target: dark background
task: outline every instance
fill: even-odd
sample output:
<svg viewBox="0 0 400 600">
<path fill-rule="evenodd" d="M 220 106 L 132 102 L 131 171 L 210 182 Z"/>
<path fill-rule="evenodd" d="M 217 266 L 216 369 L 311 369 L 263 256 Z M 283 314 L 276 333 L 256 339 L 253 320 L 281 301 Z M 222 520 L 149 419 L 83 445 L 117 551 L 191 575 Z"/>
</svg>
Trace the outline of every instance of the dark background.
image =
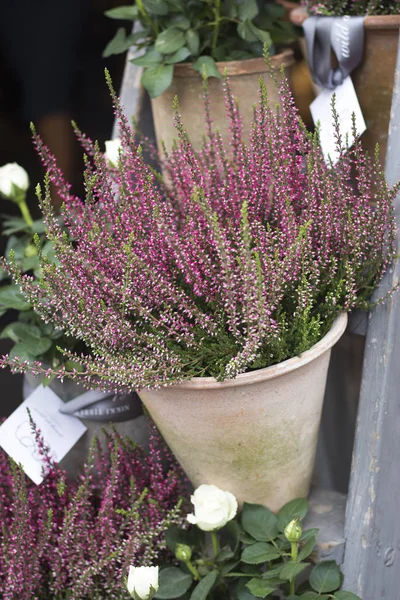
<svg viewBox="0 0 400 600">
<path fill-rule="evenodd" d="M 34 219 L 40 216 L 34 192 L 35 185 L 42 180 L 44 172 L 32 146 L 28 121 L 40 122 L 41 117 L 68 111 L 70 115 L 91 138 L 99 140 L 101 145 L 110 138 L 113 124 L 113 113 L 109 95 L 104 78 L 104 67 L 109 68 L 116 90 L 120 87 L 125 61 L 125 54 L 103 59 L 102 51 L 119 26 L 128 24 L 106 18 L 103 13 L 109 8 L 130 3 L 123 0 L 21 0 L 17 2 L 2 3 L 0 14 L 0 166 L 10 162 L 16 162 L 25 168 L 29 175 L 31 184 L 28 200 Z M 22 379 L 21 375 L 12 375 L 8 369 L 0 370 L 0 417 L 8 416 L 21 401 Z M 82 153 L 77 145 L 75 149 L 76 163 L 74 175 L 74 185 L 78 193 L 82 191 L 81 173 Z M 18 208 L 10 202 L 0 197 L 0 214 L 18 214 Z M 0 355 L 6 353 L 11 344 L 8 340 L 0 340 Z M 11 313 L 0 318 L 0 332 L 6 323 L 14 319 Z M 4 251 L 6 238 L 0 236 L 0 253 Z"/>
</svg>

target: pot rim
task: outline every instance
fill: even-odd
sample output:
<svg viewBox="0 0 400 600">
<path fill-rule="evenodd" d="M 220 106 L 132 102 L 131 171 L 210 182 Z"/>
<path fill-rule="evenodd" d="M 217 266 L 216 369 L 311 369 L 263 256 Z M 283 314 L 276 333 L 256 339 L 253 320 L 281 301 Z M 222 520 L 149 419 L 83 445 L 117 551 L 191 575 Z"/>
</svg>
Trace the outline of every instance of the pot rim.
<svg viewBox="0 0 400 600">
<path fill-rule="evenodd" d="M 366 16 L 364 20 L 364 27 L 368 30 L 391 30 L 400 28 L 400 15 L 376 15 L 372 16 Z M 290 18 L 293 24 L 297 26 L 302 26 L 303 23 L 309 15 L 304 7 L 299 7 L 290 12 Z"/>
<path fill-rule="evenodd" d="M 222 62 L 217 62 L 216 65 L 221 75 L 226 71 L 228 76 L 234 76 L 257 73 L 265 73 L 268 69 L 263 57 L 249 58 L 251 59 Z M 295 61 L 293 50 L 289 48 L 269 58 L 274 71 L 278 71 L 282 65 L 287 68 L 293 65 Z M 200 73 L 192 68 L 192 63 L 178 63 L 174 65 L 174 76 L 181 77 L 201 77 Z"/>
<path fill-rule="evenodd" d="M 318 342 L 308 350 L 302 353 L 302 355 L 291 358 L 272 366 L 238 375 L 236 378 L 218 382 L 214 377 L 195 377 L 187 381 L 169 387 L 178 387 L 181 389 L 222 389 L 247 385 L 257 383 L 282 376 L 298 369 L 313 361 L 333 347 L 343 334 L 347 326 L 348 316 L 346 311 L 338 315 L 328 333 Z"/>
</svg>

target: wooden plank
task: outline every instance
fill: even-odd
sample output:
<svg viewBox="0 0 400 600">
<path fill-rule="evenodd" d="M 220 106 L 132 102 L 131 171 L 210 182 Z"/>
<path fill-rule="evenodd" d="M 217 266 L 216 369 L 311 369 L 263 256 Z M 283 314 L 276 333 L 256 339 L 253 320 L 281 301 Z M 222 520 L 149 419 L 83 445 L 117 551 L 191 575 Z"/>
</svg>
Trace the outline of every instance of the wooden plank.
<svg viewBox="0 0 400 600">
<path fill-rule="evenodd" d="M 354 591 L 364 600 L 395 600 L 399 597 L 400 539 L 399 498 L 400 488 L 400 472 L 399 468 L 400 446 L 400 296 L 398 292 L 393 297 L 370 313 L 367 333 L 358 419 L 345 528 L 346 544 L 344 566 L 344 589 Z M 400 177 L 400 52 L 398 53 L 386 163 L 386 173 L 389 183 L 395 183 Z M 386 275 L 375 296 L 383 296 L 400 278 L 400 264 L 398 260 Z M 396 200 L 396 218 L 400 227 L 400 196 Z"/>
</svg>

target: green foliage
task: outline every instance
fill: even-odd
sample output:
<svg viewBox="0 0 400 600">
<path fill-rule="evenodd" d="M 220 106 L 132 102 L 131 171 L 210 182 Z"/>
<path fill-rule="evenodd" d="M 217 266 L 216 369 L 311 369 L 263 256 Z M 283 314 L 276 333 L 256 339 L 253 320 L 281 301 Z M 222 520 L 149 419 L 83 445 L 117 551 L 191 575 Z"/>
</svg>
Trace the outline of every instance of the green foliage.
<svg viewBox="0 0 400 600">
<path fill-rule="evenodd" d="M 9 273 L 0 270 L 0 279 L 3 283 L 0 289 L 0 317 L 9 311 L 17 312 L 16 320 L 8 324 L 0 333 L 0 338 L 13 340 L 14 344 L 10 351 L 10 358 L 18 357 L 30 364 L 38 360 L 56 368 L 64 364 L 68 371 L 79 368 L 65 359 L 58 349 L 59 345 L 70 350 L 77 348 L 77 342 L 66 336 L 52 325 L 44 322 L 33 310 L 30 304 L 20 292 L 18 284 L 9 282 Z M 13 260 L 22 273 L 32 275 L 38 283 L 41 276 L 38 252 L 52 263 L 56 264 L 53 243 L 47 240 L 44 234 L 45 228 L 42 220 L 33 221 L 31 226 L 21 217 L 10 217 L 3 214 L 3 225 L 2 234 L 8 237 L 5 254 L 6 257 Z"/>
<path fill-rule="evenodd" d="M 299 541 L 291 544 L 282 533 L 289 524 L 301 523 L 308 511 L 307 499 L 296 499 L 284 505 L 277 515 L 264 506 L 245 503 L 242 512 L 224 527 L 211 535 L 218 537 L 218 544 L 212 544 L 196 526 L 185 530 L 173 525 L 166 534 L 166 544 L 173 553 L 179 543 L 190 547 L 190 560 L 182 561 L 179 567 L 168 567 L 161 570 L 160 585 L 156 598 L 191 600 L 253 600 L 257 598 L 267 598 L 274 600 L 360 600 L 355 594 L 341 590 L 342 576 L 338 565 L 333 561 L 323 561 L 313 566 L 309 558 L 315 545 L 317 530 L 313 529 L 303 531 Z"/>
<path fill-rule="evenodd" d="M 281 6 L 270 3 L 259 3 L 255 0 L 169 0 L 136 0 L 133 5 L 114 8 L 105 12 L 109 18 L 129 21 L 129 33 L 122 27 L 118 29 L 114 37 L 107 45 L 103 53 L 104 57 L 124 52 L 133 45 L 144 54 L 132 60 L 134 64 L 144 67 L 142 83 L 153 99 L 163 93 L 171 84 L 172 70 L 165 68 L 172 64 L 184 62 L 194 63 L 194 68 L 203 74 L 205 66 L 205 77 L 222 77 L 216 66 L 216 61 L 244 60 L 262 55 L 264 43 L 268 46 L 270 54 L 274 53 L 277 46 L 290 43 L 295 39 L 295 31 L 290 23 L 284 20 L 284 10 Z M 132 34 L 132 22 L 138 22 L 138 31 Z"/>
</svg>

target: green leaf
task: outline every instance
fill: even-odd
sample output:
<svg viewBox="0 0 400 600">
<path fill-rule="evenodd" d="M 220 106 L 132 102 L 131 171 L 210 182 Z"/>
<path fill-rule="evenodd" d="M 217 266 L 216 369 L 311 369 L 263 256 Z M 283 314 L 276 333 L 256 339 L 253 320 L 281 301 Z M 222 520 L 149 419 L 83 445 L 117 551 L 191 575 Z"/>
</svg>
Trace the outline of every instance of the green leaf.
<svg viewBox="0 0 400 600">
<path fill-rule="evenodd" d="M 254 19 L 258 14 L 259 11 L 256 0 L 242 0 L 238 7 L 238 17 L 240 21 L 250 20 Z"/>
<path fill-rule="evenodd" d="M 319 532 L 319 529 L 317 528 L 311 528 L 304 531 L 300 539 L 301 542 L 305 542 L 306 541 L 311 537 L 316 537 Z"/>
<path fill-rule="evenodd" d="M 41 234 L 45 233 L 46 229 L 45 223 L 44 223 L 42 219 L 39 219 L 34 221 L 31 227 L 32 232 L 39 234 Z"/>
<path fill-rule="evenodd" d="M 361 600 L 361 598 L 355 594 L 351 592 L 343 591 L 339 591 L 335 592 L 334 597 L 337 600 Z"/>
<path fill-rule="evenodd" d="M 175 548 L 177 544 L 184 544 L 193 547 L 199 548 L 204 544 L 205 534 L 199 528 L 195 527 L 188 530 L 184 530 L 176 525 L 172 525 L 167 531 L 166 534 L 165 539 L 167 547 L 173 552 L 175 552 Z"/>
<path fill-rule="evenodd" d="M 302 572 L 305 568 L 309 566 L 309 565 L 305 563 L 301 563 L 287 562 L 284 566 L 280 572 L 280 579 L 289 581 L 295 577 Z"/>
<path fill-rule="evenodd" d="M 267 2 L 269 3 L 265 3 L 263 8 L 264 10 L 273 21 L 275 21 L 283 18 L 285 14 L 285 10 L 283 6 L 278 4 Z"/>
<path fill-rule="evenodd" d="M 319 593 L 328 593 L 337 590 L 341 584 L 341 573 L 336 561 L 322 561 L 312 569 L 309 580 L 312 588 Z"/>
<path fill-rule="evenodd" d="M 222 77 L 221 73 L 218 71 L 215 60 L 209 56 L 201 56 L 193 63 L 192 67 L 202 75 L 205 72 L 206 77 L 216 77 L 221 79 Z"/>
<path fill-rule="evenodd" d="M 255 578 L 246 584 L 246 586 L 253 595 L 257 598 L 264 598 L 266 597 L 276 590 L 276 586 L 273 586 L 269 584 L 268 580 L 263 580 Z"/>
<path fill-rule="evenodd" d="M 237 600 L 253 600 L 256 598 L 255 597 L 246 586 L 247 583 L 246 580 L 241 579 L 237 585 L 236 592 Z"/>
<path fill-rule="evenodd" d="M 233 569 L 235 569 L 240 562 L 241 561 L 234 560 L 232 560 L 227 562 L 222 566 L 221 571 L 221 576 L 224 577 L 230 573 Z"/>
<path fill-rule="evenodd" d="M 130 62 L 135 65 L 147 67 L 160 64 L 163 59 L 163 55 L 159 52 L 153 47 L 151 47 L 142 55 L 138 57 L 131 60 Z"/>
<path fill-rule="evenodd" d="M 187 47 L 183 47 L 175 53 L 171 55 L 168 55 L 165 59 L 165 63 L 167 64 L 171 64 L 183 62 L 186 58 L 190 56 L 191 52 L 190 51 Z"/>
<path fill-rule="evenodd" d="M 201 580 L 194 589 L 190 597 L 190 600 L 206 600 L 209 593 L 213 587 L 218 577 L 218 571 L 212 571 Z"/>
<path fill-rule="evenodd" d="M 315 592 L 310 591 L 304 592 L 306 593 L 301 594 L 300 599 L 303 600 L 313 600 L 316 598 L 318 598 L 318 600 L 329 600 L 330 597 L 327 595 L 320 595 Z"/>
<path fill-rule="evenodd" d="M 9 236 L 15 233 L 25 232 L 29 232 L 29 227 L 26 223 L 24 219 L 20 217 L 6 217 L 4 220 L 3 227 L 2 231 L 3 235 Z"/>
<path fill-rule="evenodd" d="M 270 544 L 265 542 L 258 542 L 254 544 L 245 548 L 242 553 L 241 558 L 242 561 L 248 564 L 260 564 L 280 557 L 281 555 L 279 551 Z"/>
<path fill-rule="evenodd" d="M 52 340 L 42 336 L 39 328 L 31 324 L 23 323 L 18 321 L 10 324 L 3 330 L 0 337 L 3 338 L 9 338 L 18 344 L 18 346 L 24 346 L 24 352 L 32 356 L 38 356 L 46 352 L 52 345 Z"/>
<path fill-rule="evenodd" d="M 31 306 L 20 292 L 18 287 L 14 285 L 8 285 L 0 288 L 0 309 L 14 309 L 20 311 L 24 311 L 29 310 Z"/>
<path fill-rule="evenodd" d="M 221 549 L 216 558 L 217 562 L 223 562 L 232 559 L 234 555 L 234 553 L 229 546 L 225 546 L 225 547 Z"/>
<path fill-rule="evenodd" d="M 284 505 L 280 510 L 277 516 L 277 522 L 279 530 L 283 532 L 286 526 L 294 519 L 299 518 L 301 521 L 305 517 L 308 511 L 308 503 L 307 499 L 303 498 L 299 498 L 291 501 Z"/>
<path fill-rule="evenodd" d="M 143 73 L 141 79 L 141 83 L 148 92 L 151 98 L 155 98 L 161 95 L 172 83 L 173 71 L 173 65 L 160 65 L 152 67 L 146 68 Z"/>
<path fill-rule="evenodd" d="M 129 20 L 133 21 L 137 19 L 139 15 L 139 11 L 136 5 L 130 6 L 122 6 L 114 8 L 107 10 L 104 14 L 109 18 L 114 19 Z"/>
<path fill-rule="evenodd" d="M 22 344 L 15 344 L 11 350 L 9 354 L 10 359 L 16 358 L 18 357 L 21 361 L 25 361 L 29 363 L 33 363 L 35 361 L 35 357 L 27 351 L 27 349 L 25 345 L 21 343 Z"/>
<path fill-rule="evenodd" d="M 182 597 L 192 584 L 193 580 L 191 575 L 182 571 L 182 570 L 176 567 L 168 567 L 168 568 L 161 570 L 159 576 L 159 588 L 155 597 L 161 600 L 167 600 Z"/>
<path fill-rule="evenodd" d="M 189 29 L 190 27 L 190 21 L 185 16 L 181 15 L 177 15 L 170 19 L 169 22 L 173 27 L 177 27 L 185 31 Z"/>
<path fill-rule="evenodd" d="M 147 11 L 155 15 L 159 16 L 163 16 L 167 14 L 169 10 L 167 2 L 164 0 L 143 0 L 143 5 Z"/>
<path fill-rule="evenodd" d="M 198 54 L 200 45 L 200 40 L 198 32 L 191 29 L 190 29 L 186 32 L 185 37 L 187 46 L 189 49 L 192 55 L 195 56 Z"/>
<path fill-rule="evenodd" d="M 172 27 L 165 30 L 158 35 L 155 42 L 155 49 L 163 54 L 170 54 L 178 51 L 181 47 L 185 45 L 185 35 L 182 30 L 176 27 Z"/>
<path fill-rule="evenodd" d="M 242 22 L 238 24 L 237 29 L 238 35 L 247 42 L 254 42 L 261 41 L 262 43 L 266 43 L 269 48 L 272 44 L 272 40 L 269 32 L 257 28 L 254 24 L 247 20 Z"/>
<path fill-rule="evenodd" d="M 273 539 L 278 535 L 277 518 L 275 514 L 267 508 L 261 505 L 244 503 L 241 519 L 241 523 L 245 531 L 248 533 L 258 541 L 269 541 Z"/>
<path fill-rule="evenodd" d="M 112 39 L 107 45 L 103 52 L 102 57 L 106 58 L 112 55 L 119 54 L 127 51 L 133 43 L 129 35 L 127 37 L 125 28 L 119 28 L 115 35 Z"/>
<path fill-rule="evenodd" d="M 309 538 L 301 549 L 298 555 L 298 561 L 300 562 L 304 560 L 309 557 L 313 550 L 316 542 L 316 540 L 315 536 L 313 536 Z"/>
</svg>

